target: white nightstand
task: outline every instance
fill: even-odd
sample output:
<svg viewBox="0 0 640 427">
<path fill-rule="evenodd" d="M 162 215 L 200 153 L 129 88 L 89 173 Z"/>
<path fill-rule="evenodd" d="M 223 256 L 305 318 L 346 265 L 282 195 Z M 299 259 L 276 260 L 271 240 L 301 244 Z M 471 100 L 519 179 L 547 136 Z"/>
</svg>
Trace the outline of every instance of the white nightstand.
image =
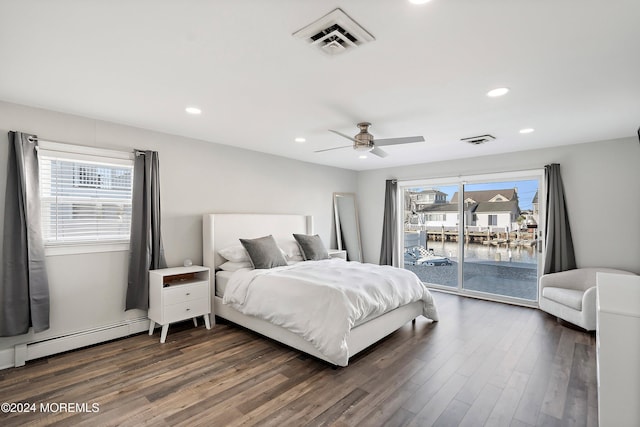
<svg viewBox="0 0 640 427">
<path fill-rule="evenodd" d="M 340 258 L 346 260 L 347 256 L 347 254 L 346 250 L 330 249 L 328 249 L 328 251 L 329 257 L 334 258 Z"/>
<path fill-rule="evenodd" d="M 209 268 L 200 266 L 191 266 L 189 267 L 179 267 L 154 270 L 149 271 L 149 305 L 148 316 L 150 320 L 149 335 L 152 335 L 156 323 L 162 325 L 160 342 L 165 343 L 168 328 L 170 323 L 192 318 L 197 327 L 197 316 L 203 316 L 207 329 L 211 329 L 209 315 L 211 311 L 209 276 L 210 272 Z"/>
</svg>

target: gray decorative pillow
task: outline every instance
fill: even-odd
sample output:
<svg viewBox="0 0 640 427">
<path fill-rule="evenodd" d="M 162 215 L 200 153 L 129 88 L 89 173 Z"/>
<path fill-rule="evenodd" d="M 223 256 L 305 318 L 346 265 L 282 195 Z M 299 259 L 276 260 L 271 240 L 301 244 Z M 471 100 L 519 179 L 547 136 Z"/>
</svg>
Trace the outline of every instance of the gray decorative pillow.
<svg viewBox="0 0 640 427">
<path fill-rule="evenodd" d="M 283 254 L 272 235 L 267 236 L 254 239 L 239 239 L 241 243 L 248 253 L 251 263 L 255 269 L 268 269 L 281 266 L 286 266 L 287 262 Z"/>
<path fill-rule="evenodd" d="M 299 245 L 304 258 L 306 261 L 313 260 L 320 260 L 329 258 L 328 252 L 318 234 L 314 235 L 293 234 L 294 239 L 295 238 Z"/>
</svg>

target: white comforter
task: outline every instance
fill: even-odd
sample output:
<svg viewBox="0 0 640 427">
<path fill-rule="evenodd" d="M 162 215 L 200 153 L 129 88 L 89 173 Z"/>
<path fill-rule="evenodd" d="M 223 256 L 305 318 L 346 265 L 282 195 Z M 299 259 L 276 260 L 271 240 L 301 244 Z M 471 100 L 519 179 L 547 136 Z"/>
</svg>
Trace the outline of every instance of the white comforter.
<svg viewBox="0 0 640 427">
<path fill-rule="evenodd" d="M 423 316 L 438 321 L 438 315 L 432 296 L 424 285 L 414 273 L 407 270 L 386 266 L 348 262 L 337 258 L 319 261 L 307 261 L 289 266 L 263 270 L 239 270 L 230 278 L 222 301 L 244 314 L 262 318 L 304 337 L 332 362 L 346 367 L 349 356 L 346 340 L 352 327 L 363 320 L 372 318 L 406 304 L 420 300 L 424 301 Z"/>
</svg>

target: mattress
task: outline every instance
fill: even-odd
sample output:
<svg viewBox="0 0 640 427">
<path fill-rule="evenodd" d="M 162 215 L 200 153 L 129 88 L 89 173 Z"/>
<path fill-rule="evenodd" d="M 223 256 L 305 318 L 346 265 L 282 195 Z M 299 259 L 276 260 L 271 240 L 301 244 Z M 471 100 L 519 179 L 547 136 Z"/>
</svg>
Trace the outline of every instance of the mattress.
<svg viewBox="0 0 640 427">
<path fill-rule="evenodd" d="M 215 283 L 215 295 L 222 298 L 224 295 L 225 289 L 230 277 L 234 274 L 230 271 L 222 271 L 222 270 L 215 273 L 216 278 Z"/>
</svg>

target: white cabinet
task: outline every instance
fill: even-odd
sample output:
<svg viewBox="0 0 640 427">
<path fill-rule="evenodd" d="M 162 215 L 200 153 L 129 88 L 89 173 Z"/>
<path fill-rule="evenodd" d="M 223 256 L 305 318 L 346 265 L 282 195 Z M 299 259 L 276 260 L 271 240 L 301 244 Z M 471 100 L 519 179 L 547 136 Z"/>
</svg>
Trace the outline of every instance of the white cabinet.
<svg viewBox="0 0 640 427">
<path fill-rule="evenodd" d="M 185 267 L 168 268 L 149 271 L 149 306 L 148 315 L 150 322 L 149 335 L 152 335 L 156 323 L 162 326 L 160 342 L 165 343 L 168 328 L 170 323 L 191 318 L 197 327 L 197 316 L 203 316 L 206 327 L 211 329 L 209 315 L 211 311 L 209 277 L 210 271 L 208 267 L 195 266 Z"/>
<path fill-rule="evenodd" d="M 624 275 L 609 273 L 597 273 L 597 362 L 599 427 L 640 427 L 640 276 Z"/>
</svg>

